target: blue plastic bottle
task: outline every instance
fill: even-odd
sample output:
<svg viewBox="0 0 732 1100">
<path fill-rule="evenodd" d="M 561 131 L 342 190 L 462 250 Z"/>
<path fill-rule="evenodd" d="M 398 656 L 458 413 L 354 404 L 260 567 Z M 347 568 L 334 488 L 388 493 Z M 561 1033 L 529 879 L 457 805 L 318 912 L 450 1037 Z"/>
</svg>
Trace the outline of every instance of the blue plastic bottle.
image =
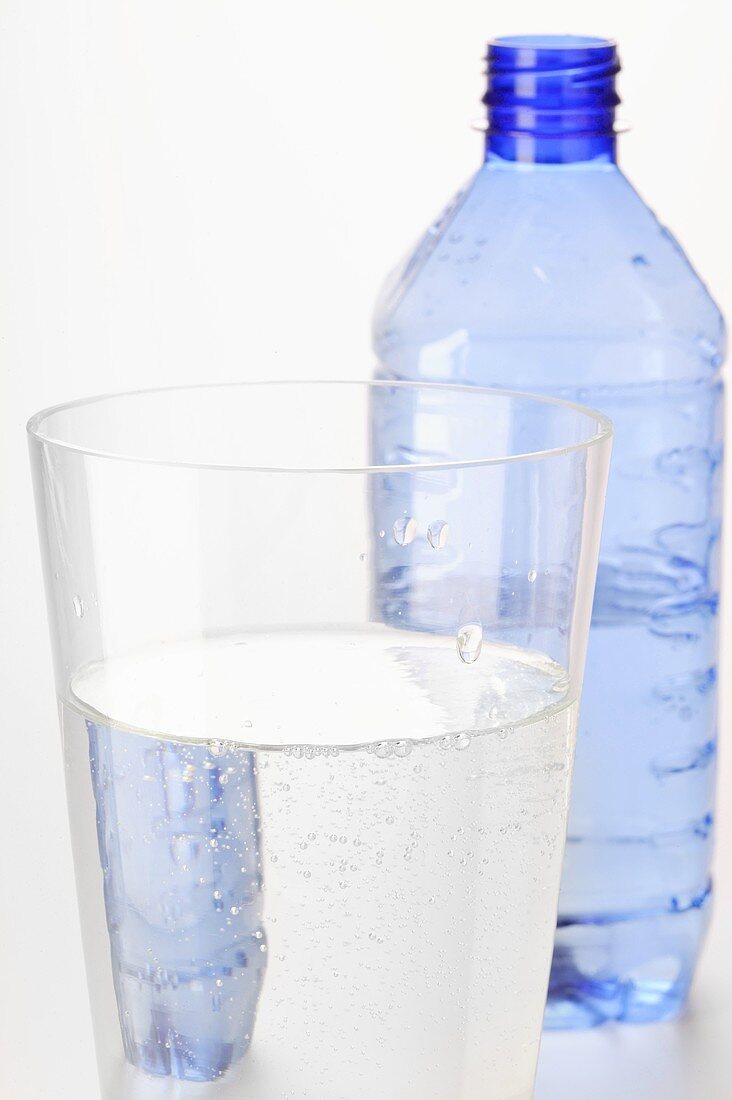
<svg viewBox="0 0 732 1100">
<path fill-rule="evenodd" d="M 195 1082 L 216 1081 L 249 1050 L 266 963 L 266 937 L 262 923 L 263 895 L 260 819 L 254 754 L 230 751 L 222 742 L 212 746 L 160 740 L 88 721 L 90 760 L 114 986 L 124 1052 L 130 1064 L 152 1076 Z"/>
<path fill-rule="evenodd" d="M 603 39 L 542 36 L 498 39 L 488 47 L 488 126 L 484 164 L 386 284 L 375 314 L 374 338 L 384 377 L 494 385 L 561 396 L 600 408 L 614 419 L 616 436 L 584 691 L 567 851 L 547 1016 L 549 1027 L 585 1027 L 611 1019 L 650 1021 L 671 1017 L 683 1007 L 709 915 L 714 783 L 722 389 L 723 323 L 719 311 L 674 238 L 657 220 L 615 164 L 615 45 Z M 376 600 L 388 620 L 391 608 L 409 606 L 396 590 L 401 580 L 386 571 L 377 580 Z M 395 428 L 409 446 L 409 424 Z"/>
</svg>

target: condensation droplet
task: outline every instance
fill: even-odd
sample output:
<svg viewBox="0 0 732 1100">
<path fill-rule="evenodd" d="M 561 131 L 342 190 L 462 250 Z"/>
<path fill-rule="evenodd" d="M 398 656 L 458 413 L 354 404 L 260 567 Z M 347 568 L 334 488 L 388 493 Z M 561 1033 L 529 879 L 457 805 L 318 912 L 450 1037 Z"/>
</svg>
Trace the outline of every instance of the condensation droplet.
<svg viewBox="0 0 732 1100">
<path fill-rule="evenodd" d="M 449 534 L 449 526 L 445 521 L 437 520 L 429 524 L 427 532 L 427 538 L 430 545 L 437 550 L 442 549 L 447 545 Z"/>
<path fill-rule="evenodd" d="M 464 625 L 460 628 L 457 636 L 457 651 L 462 661 L 467 664 L 473 664 L 479 657 L 481 652 L 483 639 L 482 626 L 478 623 L 472 623 Z"/>
<path fill-rule="evenodd" d="M 384 529 L 380 529 L 378 533 L 378 537 L 382 539 L 385 537 L 385 533 L 386 533 Z"/>
<path fill-rule="evenodd" d="M 530 583 L 534 583 L 537 577 L 537 569 L 531 568 L 528 573 L 528 580 Z"/>
<path fill-rule="evenodd" d="M 364 563 L 367 559 L 367 553 L 363 552 L 359 554 L 359 561 Z"/>
<path fill-rule="evenodd" d="M 416 521 L 411 517 L 401 517 L 394 522 L 393 529 L 393 537 L 397 544 L 403 546 L 410 544 L 414 540 L 416 533 Z"/>
<path fill-rule="evenodd" d="M 247 719 L 248 720 L 245 720 L 243 724 L 245 728 L 252 728 L 253 724 L 251 720 Z"/>
<path fill-rule="evenodd" d="M 73 598 L 73 603 L 74 611 L 76 615 L 79 619 L 83 618 L 85 610 L 84 602 L 81 596 L 75 595 Z"/>
</svg>

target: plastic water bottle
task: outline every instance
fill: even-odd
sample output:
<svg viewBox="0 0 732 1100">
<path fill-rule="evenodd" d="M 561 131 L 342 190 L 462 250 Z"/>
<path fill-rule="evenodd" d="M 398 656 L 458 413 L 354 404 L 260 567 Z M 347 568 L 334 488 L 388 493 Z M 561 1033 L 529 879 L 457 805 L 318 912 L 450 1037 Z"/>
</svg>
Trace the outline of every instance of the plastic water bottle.
<svg viewBox="0 0 732 1100">
<path fill-rule="evenodd" d="M 711 908 L 710 860 L 713 824 L 722 389 L 723 320 L 675 238 L 657 220 L 619 169 L 615 156 L 615 77 L 619 67 L 614 44 L 602 39 L 542 36 L 499 39 L 489 46 L 485 163 L 387 282 L 376 310 L 374 338 L 384 377 L 493 385 L 542 392 L 598 407 L 614 419 L 616 436 L 584 692 L 567 850 L 547 1013 L 548 1027 L 585 1027 L 611 1019 L 650 1021 L 674 1016 L 685 1001 Z M 375 602 L 387 620 L 410 613 L 399 575 L 384 569 L 376 579 Z M 413 443 L 409 423 L 396 424 L 393 416 L 379 430 L 408 447 Z"/>
<path fill-rule="evenodd" d="M 194 1082 L 215 1081 L 248 1052 L 265 968 L 260 824 L 254 754 L 230 751 L 221 741 L 209 746 L 154 738 L 99 723 L 86 721 L 115 994 L 125 1055 L 130 1064 L 150 1075 Z"/>
</svg>

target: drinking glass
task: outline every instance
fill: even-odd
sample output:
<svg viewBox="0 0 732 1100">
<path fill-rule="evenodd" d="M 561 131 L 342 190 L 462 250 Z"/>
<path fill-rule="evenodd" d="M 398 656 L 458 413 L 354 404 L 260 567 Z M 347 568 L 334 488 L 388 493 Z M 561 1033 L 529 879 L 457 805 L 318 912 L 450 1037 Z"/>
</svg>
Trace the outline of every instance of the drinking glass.
<svg viewBox="0 0 732 1100">
<path fill-rule="evenodd" d="M 58 406 L 32 417 L 29 433 L 60 712 L 78 894 L 103 1100 L 529 1100 L 532 1094 L 555 919 L 577 716 L 612 428 L 600 414 L 565 402 L 478 388 L 384 383 L 268 383 L 134 392 Z M 389 441 L 389 424 L 410 424 L 410 440 Z"/>
</svg>

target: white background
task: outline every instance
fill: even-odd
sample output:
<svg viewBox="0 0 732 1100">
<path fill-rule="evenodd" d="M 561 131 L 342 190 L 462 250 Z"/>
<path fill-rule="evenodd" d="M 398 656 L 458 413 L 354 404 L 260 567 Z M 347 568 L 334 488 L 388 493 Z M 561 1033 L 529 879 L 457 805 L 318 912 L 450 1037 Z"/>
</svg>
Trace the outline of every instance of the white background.
<svg viewBox="0 0 732 1100">
<path fill-rule="evenodd" d="M 481 138 L 468 124 L 480 114 L 484 41 L 494 34 L 553 31 L 611 35 L 619 39 L 624 63 L 622 116 L 634 127 L 621 141 L 621 159 L 630 176 L 683 243 L 728 315 L 732 315 L 732 268 L 728 206 L 732 192 L 732 80 L 724 0 L 513 1 L 441 0 L 278 0 L 5 0 L 0 7 L 0 341 L 2 380 L 1 696 L 3 728 L 0 939 L 0 1100 L 94 1100 L 98 1098 L 76 913 L 59 747 L 23 425 L 30 412 L 50 403 L 100 391 L 193 381 L 264 377 L 367 376 L 371 366 L 368 329 L 371 303 L 383 275 L 481 159 Z M 549 1038 L 544 1047 L 537 1100 L 727 1100 L 732 1093 L 732 812 L 732 752 L 723 755 L 716 919 L 689 1018 L 680 1025 Z"/>
</svg>

